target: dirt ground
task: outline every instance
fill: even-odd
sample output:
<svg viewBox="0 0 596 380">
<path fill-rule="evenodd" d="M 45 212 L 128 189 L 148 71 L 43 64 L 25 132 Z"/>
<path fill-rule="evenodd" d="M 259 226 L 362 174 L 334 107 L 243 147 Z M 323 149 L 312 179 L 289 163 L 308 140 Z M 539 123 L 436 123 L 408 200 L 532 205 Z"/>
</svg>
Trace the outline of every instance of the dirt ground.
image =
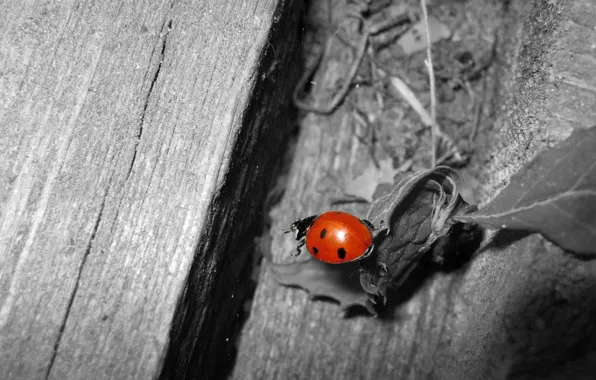
<svg viewBox="0 0 596 380">
<path fill-rule="evenodd" d="M 328 123 L 339 122 L 350 123 L 366 151 L 351 167 L 352 172 L 340 179 L 335 185 L 345 190 L 345 194 L 336 194 L 337 198 L 370 199 L 370 191 L 358 190 L 365 181 L 370 184 L 368 177 L 361 177 L 366 172 L 382 171 L 384 178 L 376 183 L 387 182 L 394 175 L 430 167 L 432 139 L 429 126 L 424 124 L 424 119 L 407 101 L 413 98 L 430 114 L 430 91 L 428 71 L 426 65 L 425 36 L 417 33 L 425 31 L 419 1 L 400 2 L 374 1 L 367 8 L 365 2 L 346 4 L 345 0 L 313 2 L 308 10 L 303 47 L 306 66 L 304 80 L 297 92 L 298 107 L 325 111 L 345 83 L 361 45 L 363 29 L 383 30 L 371 38 L 350 88 L 337 107 L 330 113 L 346 115 L 347 119 L 329 116 Z M 428 2 L 433 40 L 432 51 L 434 72 L 436 80 L 436 121 L 446 138 L 437 138 L 437 163 L 465 169 L 465 174 L 473 183 L 474 171 L 478 170 L 479 158 L 486 154 L 496 115 L 495 108 L 499 100 L 493 72 L 499 64 L 498 39 L 502 18 L 504 2 L 487 0 L 466 2 L 456 1 Z M 409 98 L 395 89 L 390 81 L 392 77 L 397 78 L 411 90 Z M 471 191 L 468 195 L 473 202 L 478 197 Z M 310 119 L 299 119 L 299 123 L 309 123 Z M 374 28 L 380 24 L 393 26 Z M 395 20 L 393 25 L 386 20 Z"/>
</svg>

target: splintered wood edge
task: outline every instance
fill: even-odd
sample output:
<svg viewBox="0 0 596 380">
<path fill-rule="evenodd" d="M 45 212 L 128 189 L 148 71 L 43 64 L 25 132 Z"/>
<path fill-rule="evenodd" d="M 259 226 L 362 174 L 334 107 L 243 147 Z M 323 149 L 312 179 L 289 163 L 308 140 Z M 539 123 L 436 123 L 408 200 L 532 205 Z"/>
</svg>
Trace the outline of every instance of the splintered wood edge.
<svg viewBox="0 0 596 380">
<path fill-rule="evenodd" d="M 191 312 L 195 318 L 187 342 L 197 346 L 196 331 L 216 330 L 217 316 L 207 316 L 215 286 L 242 270 L 221 268 L 219 264 L 257 216 L 237 215 L 238 203 L 243 201 L 258 208 L 260 202 L 252 192 L 268 186 L 268 173 L 277 158 L 284 131 L 283 89 L 259 98 L 262 103 L 251 102 L 258 84 L 288 81 L 285 45 L 270 46 L 269 37 L 280 13 L 296 6 L 296 2 L 269 0 L 241 2 L 212 0 L 189 5 L 156 1 L 140 8 L 116 2 L 69 4 L 10 4 L 4 11 L 4 32 L 0 40 L 2 76 L 0 123 L 3 132 L 0 141 L 0 261 L 0 373 L 2 378 L 92 378 L 156 378 L 161 370 L 178 301 L 185 291 L 193 260 L 202 284 L 192 294 L 204 302 Z M 233 252 L 243 261 L 249 260 L 250 252 Z M 235 310 L 239 301 L 223 304 Z M 228 245 L 211 244 L 219 238 Z M 267 150 L 255 149 L 268 141 Z M 276 59 L 266 59 L 266 49 Z M 213 228 L 214 216 L 221 222 Z"/>
</svg>

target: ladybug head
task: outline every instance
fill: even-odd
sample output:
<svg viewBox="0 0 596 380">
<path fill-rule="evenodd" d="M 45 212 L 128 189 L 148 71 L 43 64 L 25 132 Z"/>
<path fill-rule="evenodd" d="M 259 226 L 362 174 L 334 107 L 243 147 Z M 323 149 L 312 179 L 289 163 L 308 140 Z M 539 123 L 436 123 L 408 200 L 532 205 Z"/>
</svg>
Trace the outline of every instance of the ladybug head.
<svg viewBox="0 0 596 380">
<path fill-rule="evenodd" d="M 295 240 L 300 240 L 305 238 L 307 230 L 312 225 L 314 221 L 318 216 L 317 215 L 297 220 L 291 225 L 289 230 L 286 230 L 283 232 L 288 233 L 293 232 Z"/>
</svg>

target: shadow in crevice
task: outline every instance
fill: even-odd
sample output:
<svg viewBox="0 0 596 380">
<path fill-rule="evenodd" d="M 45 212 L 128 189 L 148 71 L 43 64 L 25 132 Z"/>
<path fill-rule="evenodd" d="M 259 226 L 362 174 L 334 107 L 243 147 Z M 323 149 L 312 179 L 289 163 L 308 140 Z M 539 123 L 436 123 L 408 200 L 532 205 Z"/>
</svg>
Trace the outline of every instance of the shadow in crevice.
<svg viewBox="0 0 596 380">
<path fill-rule="evenodd" d="M 512 230 L 502 229 L 497 231 L 495 235 L 491 239 L 485 246 L 482 250 L 493 249 L 501 249 L 505 247 L 510 246 L 515 243 L 521 240 L 531 234 L 533 232 L 526 231 Z"/>
<path fill-rule="evenodd" d="M 436 273 L 448 273 L 455 277 L 461 276 L 467 269 L 484 236 L 484 231 L 476 225 L 471 224 L 457 223 L 452 228 L 449 234 L 437 240 L 430 251 L 412 270 L 405 281 L 401 282 L 398 287 L 392 287 L 388 288 L 386 305 L 378 310 L 380 319 L 388 320 L 399 319 L 398 308 L 409 300 L 424 287 L 426 283 Z M 440 260 L 436 260 L 439 255 Z"/>
<path fill-rule="evenodd" d="M 260 264 L 258 237 L 267 229 L 267 207 L 272 205 L 265 196 L 279 178 L 284 162 L 279 158 L 289 154 L 293 130 L 287 127 L 295 119 L 295 110 L 290 104 L 291 94 L 299 73 L 295 62 L 300 60 L 299 37 L 302 1 L 295 0 L 288 2 L 279 2 L 273 16 L 274 20 L 267 44 L 261 55 L 250 102 L 242 116 L 242 125 L 230 154 L 232 158 L 223 184 L 209 206 L 205 221 L 206 228 L 196 248 L 185 288 L 177 305 L 162 369 L 159 379 L 224 379 L 230 376 L 236 359 L 238 338 L 250 311 L 250 305 L 256 286 L 254 275 Z"/>
</svg>

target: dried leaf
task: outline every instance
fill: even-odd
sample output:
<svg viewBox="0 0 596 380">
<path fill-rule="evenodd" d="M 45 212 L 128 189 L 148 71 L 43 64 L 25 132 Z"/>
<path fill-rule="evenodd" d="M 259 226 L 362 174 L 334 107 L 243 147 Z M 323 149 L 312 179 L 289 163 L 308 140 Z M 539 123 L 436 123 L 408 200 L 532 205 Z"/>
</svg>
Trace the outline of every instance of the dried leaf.
<svg viewBox="0 0 596 380">
<path fill-rule="evenodd" d="M 402 179 L 391 193 L 378 199 L 371 207 L 367 219 L 379 228 L 374 237 L 376 248 L 372 256 L 362 262 L 361 285 L 370 296 L 369 301 L 375 303 L 377 299 L 385 300 L 388 288 L 401 286 L 412 272 L 427 255 L 437 240 L 444 237 L 448 237 L 455 223 L 450 217 L 475 210 L 475 206 L 470 206 L 460 197 L 453 171 L 445 166 L 429 170 L 420 171 Z M 453 253 L 438 251 L 432 253 L 440 261 L 442 256 Z M 446 249 L 456 247 L 448 241 L 440 245 Z M 469 230 L 460 229 L 467 234 Z"/>
<path fill-rule="evenodd" d="M 283 285 L 290 286 L 297 286 L 309 292 L 312 298 L 322 297 L 331 298 L 338 301 L 343 310 L 355 305 L 365 306 L 367 297 L 360 285 L 358 276 L 360 268 L 359 263 L 355 262 L 338 265 L 331 265 L 313 259 L 287 264 L 271 264 L 272 273 L 277 282 Z"/>
<path fill-rule="evenodd" d="M 556 147 L 540 154 L 523 169 L 512 177 L 509 185 L 498 194 L 493 201 L 476 213 L 458 217 L 462 221 L 478 223 L 485 226 L 539 232 L 563 248 L 584 255 L 596 255 L 596 178 L 596 128 L 575 130 L 571 136 Z"/>
<path fill-rule="evenodd" d="M 402 176 L 399 182 L 395 185 L 392 192 L 381 197 L 374 202 L 368 212 L 367 219 L 374 225 L 381 229 L 390 228 L 389 220 L 394 212 L 396 207 L 422 182 L 430 177 L 435 176 L 444 177 L 453 173 L 452 169 L 445 167 L 440 167 L 430 170 L 424 170 Z"/>
<path fill-rule="evenodd" d="M 398 41 L 398 45 L 401 47 L 405 54 L 410 55 L 416 52 L 426 49 L 426 29 L 423 21 L 421 20 L 410 28 Z M 430 33 L 430 40 L 432 44 L 442 39 L 446 39 L 451 36 L 451 32 L 447 26 L 434 17 L 429 16 L 428 21 Z"/>
<path fill-rule="evenodd" d="M 379 167 L 377 168 L 372 161 L 362 174 L 356 177 L 346 184 L 345 192 L 350 195 L 358 196 L 372 203 L 374 194 L 377 187 L 380 183 L 387 182 L 391 182 L 393 178 L 402 168 L 393 169 L 392 159 L 388 159 L 379 161 Z"/>
</svg>

